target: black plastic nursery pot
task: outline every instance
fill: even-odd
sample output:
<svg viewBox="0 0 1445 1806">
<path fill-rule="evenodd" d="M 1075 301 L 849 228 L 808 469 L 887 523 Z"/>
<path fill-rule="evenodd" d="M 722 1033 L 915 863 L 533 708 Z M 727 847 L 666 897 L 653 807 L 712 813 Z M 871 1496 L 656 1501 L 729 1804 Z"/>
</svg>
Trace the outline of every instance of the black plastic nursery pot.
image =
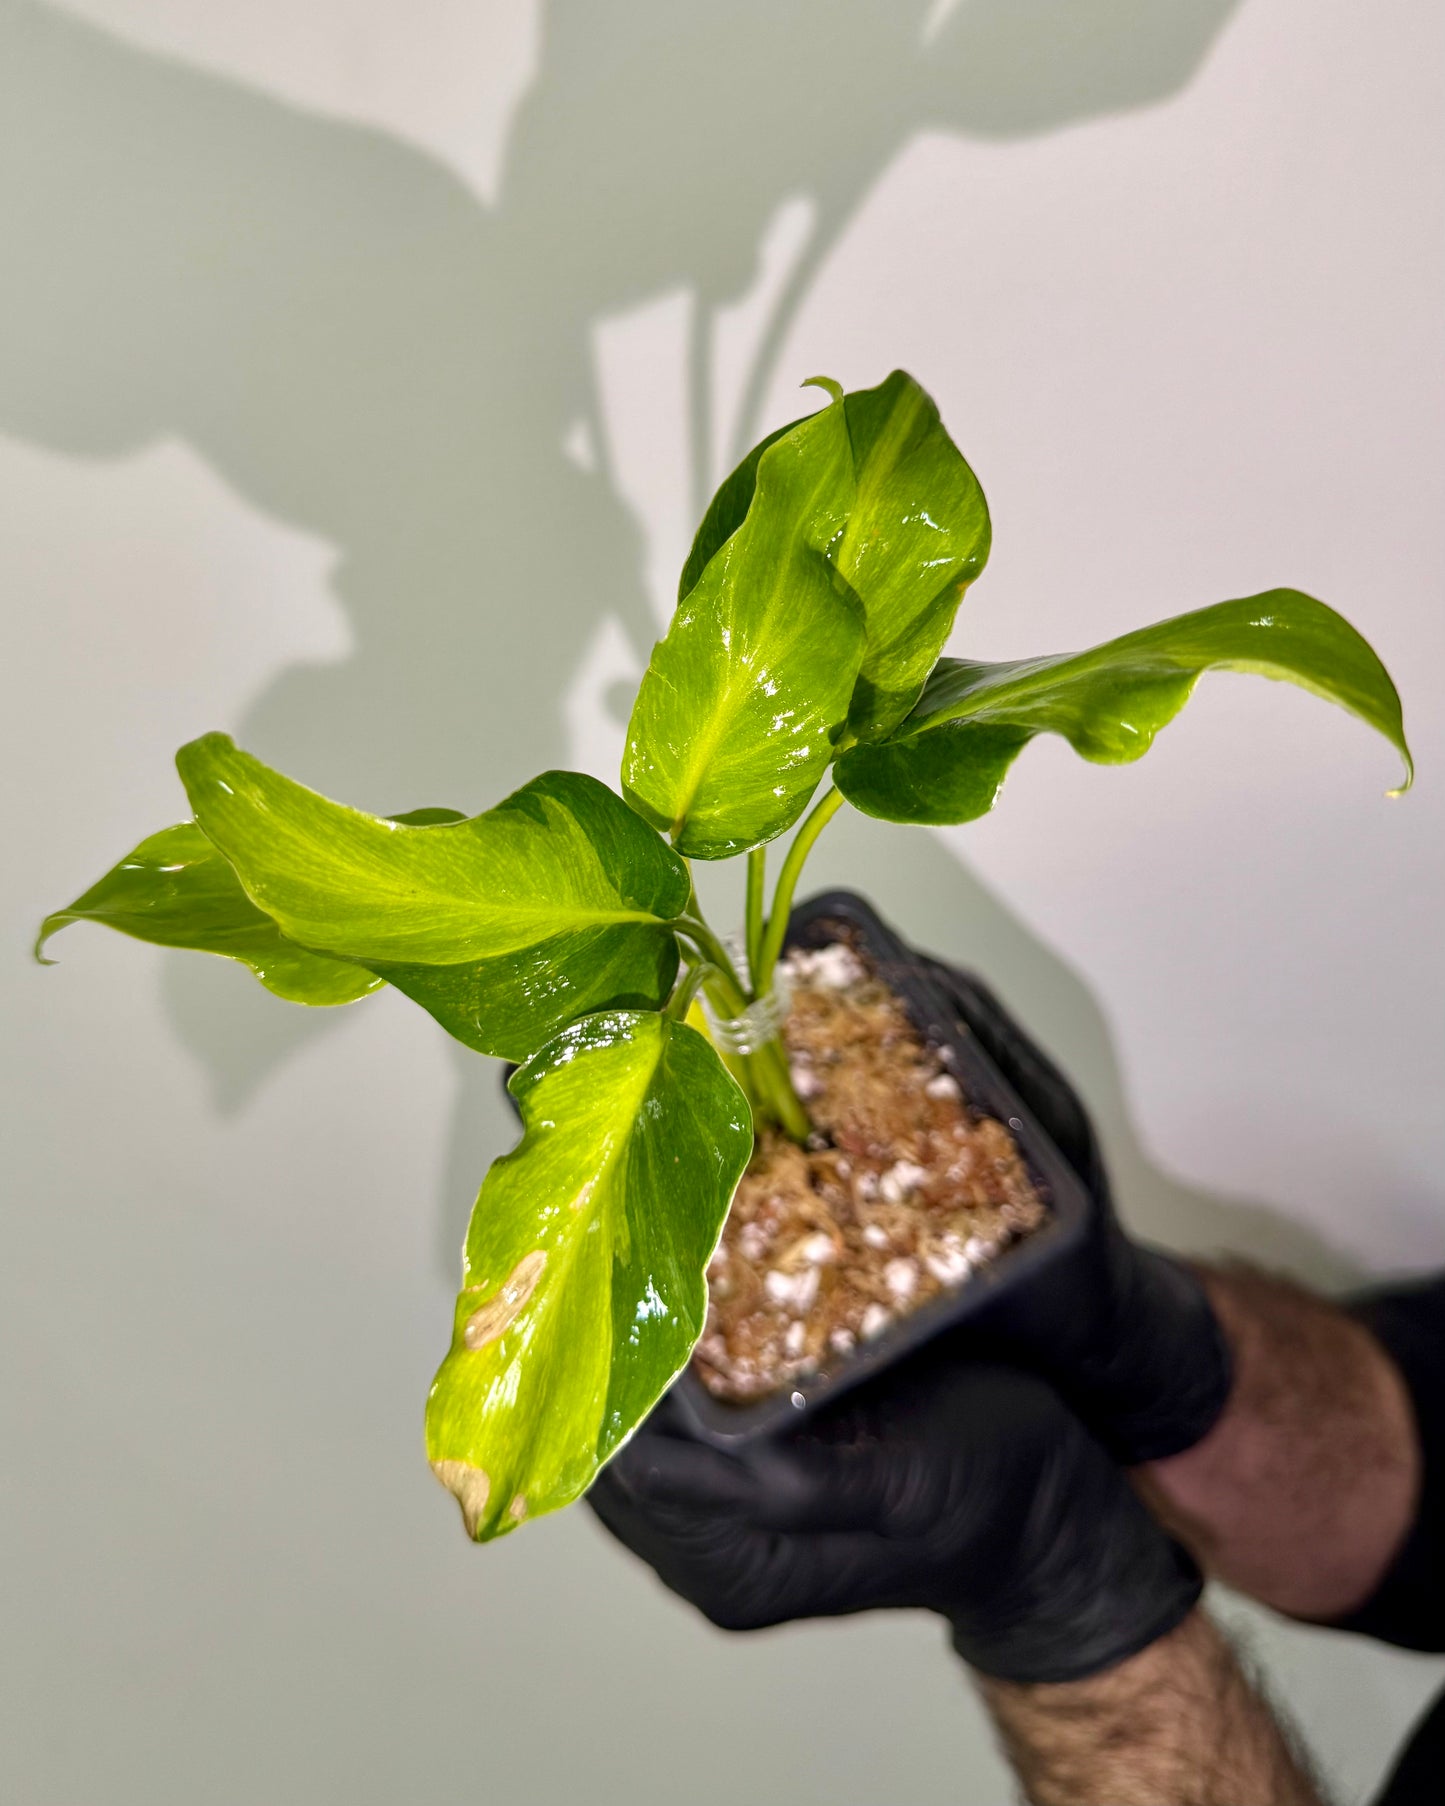
<svg viewBox="0 0 1445 1806">
<path fill-rule="evenodd" d="M 877 973 L 899 999 L 920 1037 L 939 1052 L 972 1113 L 1006 1122 L 1047 1214 L 1042 1225 L 1006 1247 L 955 1287 L 931 1298 L 846 1354 L 832 1355 L 812 1372 L 764 1398 L 737 1405 L 713 1397 L 689 1366 L 674 1383 L 668 1395 L 691 1434 L 715 1446 L 732 1447 L 794 1429 L 820 1408 L 909 1355 L 935 1337 L 969 1321 L 1068 1256 L 1085 1237 L 1094 1205 L 1087 1189 L 959 1015 L 959 1009 L 931 973 L 928 960 L 902 941 L 863 897 L 841 890 L 824 893 L 797 905 L 790 918 L 787 947 L 818 948 L 845 936 L 866 953 Z"/>
<path fill-rule="evenodd" d="M 787 946 L 817 948 L 840 938 L 840 929 L 867 954 L 878 974 L 899 999 L 920 1037 L 940 1052 L 972 1113 L 1006 1122 L 1048 1215 L 1039 1228 L 1003 1249 L 954 1288 L 930 1299 L 845 1355 L 831 1356 L 810 1375 L 762 1399 L 734 1405 L 711 1395 L 690 1367 L 681 1374 L 669 1394 L 688 1428 L 703 1441 L 730 1447 L 795 1428 L 813 1412 L 902 1359 L 941 1333 L 960 1326 L 1071 1253 L 1085 1236 L 1094 1203 L 1081 1181 L 958 1014 L 958 1008 L 934 978 L 924 957 L 908 946 L 858 894 L 833 890 L 799 904 L 790 918 Z"/>
</svg>

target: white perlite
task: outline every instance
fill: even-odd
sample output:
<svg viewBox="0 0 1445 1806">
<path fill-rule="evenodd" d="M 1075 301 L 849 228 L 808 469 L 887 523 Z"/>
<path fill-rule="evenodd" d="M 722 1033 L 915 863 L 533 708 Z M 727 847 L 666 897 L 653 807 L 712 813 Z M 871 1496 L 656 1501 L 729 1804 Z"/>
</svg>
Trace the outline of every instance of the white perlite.
<svg viewBox="0 0 1445 1806">
<path fill-rule="evenodd" d="M 899 1257 L 891 1261 L 885 1266 L 883 1274 L 884 1283 L 893 1296 L 901 1301 L 910 1298 L 917 1289 L 919 1274 L 917 1264 L 913 1260 Z"/>
<path fill-rule="evenodd" d="M 816 949 L 793 949 L 780 964 L 788 976 L 800 982 L 810 982 L 824 989 L 844 990 L 861 983 L 867 977 L 864 967 L 850 948 L 840 943 L 835 943 Z"/>
<path fill-rule="evenodd" d="M 796 1062 L 790 1065 L 789 1071 L 794 1089 L 801 1100 L 808 1101 L 817 1097 L 822 1093 L 823 1085 L 821 1080 L 811 1067 L 800 1062 Z"/>
<path fill-rule="evenodd" d="M 971 1272 L 973 1263 L 962 1245 L 954 1238 L 945 1238 L 940 1244 L 925 1255 L 925 1264 L 930 1274 L 942 1285 L 951 1286 L 959 1283 Z"/>
<path fill-rule="evenodd" d="M 773 1268 L 764 1275 L 764 1289 L 771 1302 L 782 1305 L 792 1301 L 794 1281 L 793 1277 Z"/>
<path fill-rule="evenodd" d="M 770 1301 L 790 1310 L 799 1316 L 805 1315 L 816 1299 L 819 1283 L 818 1267 L 809 1266 L 794 1274 L 788 1274 L 776 1269 L 769 1270 L 764 1276 L 764 1288 Z"/>
<path fill-rule="evenodd" d="M 839 1258 L 839 1251 L 832 1236 L 823 1231 L 817 1231 L 804 1240 L 798 1250 L 801 1259 L 813 1266 L 832 1264 Z"/>
<path fill-rule="evenodd" d="M 758 1223 L 748 1223 L 741 1229 L 738 1240 L 739 1249 L 745 1259 L 752 1262 L 758 1262 L 767 1250 L 767 1235 Z"/>
<path fill-rule="evenodd" d="M 912 1194 L 927 1176 L 927 1169 L 906 1159 L 900 1159 L 882 1175 L 879 1189 L 885 1201 L 892 1204 L 899 1204 Z"/>
<path fill-rule="evenodd" d="M 891 1314 L 885 1306 L 877 1302 L 872 1302 L 865 1309 L 860 1326 L 861 1332 L 865 1339 L 873 1339 L 886 1328 L 891 1320 Z"/>
</svg>

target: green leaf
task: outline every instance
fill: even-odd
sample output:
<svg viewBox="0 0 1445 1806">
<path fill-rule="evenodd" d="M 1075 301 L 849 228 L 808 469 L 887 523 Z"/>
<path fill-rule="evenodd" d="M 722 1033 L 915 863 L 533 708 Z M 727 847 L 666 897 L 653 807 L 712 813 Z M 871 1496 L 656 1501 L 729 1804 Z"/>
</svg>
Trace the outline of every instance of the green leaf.
<svg viewBox="0 0 1445 1806">
<path fill-rule="evenodd" d="M 881 385 L 846 396 L 846 414 L 853 455 L 855 490 L 844 535 L 831 554 L 835 565 L 865 608 L 867 640 L 847 725 L 853 738 L 878 739 L 898 724 L 913 707 L 949 636 L 964 589 L 980 575 L 988 556 L 991 530 L 986 501 L 977 479 L 942 426 L 935 403 L 906 372 L 894 371 Z"/>
<path fill-rule="evenodd" d="M 991 809 L 1013 760 L 1032 737 L 1047 730 L 1063 735 L 1084 758 L 1099 763 L 1127 763 L 1144 755 L 1157 732 L 1178 714 L 1206 669 L 1245 671 L 1294 683 L 1350 710 L 1388 738 L 1405 760 L 1404 790 L 1414 773 L 1394 683 L 1368 642 L 1335 611 L 1298 591 L 1279 589 L 1179 616 L 1078 654 L 989 665 L 943 660 L 930 680 L 917 707 L 890 743 L 852 748 L 838 762 L 834 777 L 843 794 L 863 812 L 890 820 L 942 824 L 971 820 Z"/>
<path fill-rule="evenodd" d="M 691 885 L 683 862 L 605 785 L 576 772 L 545 773 L 481 816 L 420 826 L 384 820 L 327 800 L 242 752 L 224 735 L 212 734 L 181 749 L 176 761 L 199 824 L 232 862 L 247 893 L 291 938 L 311 948 L 355 961 L 405 991 L 469 1047 L 520 1060 L 577 1015 L 623 1002 L 655 1007 L 665 998 L 676 972 L 679 953 L 670 923 L 685 906 Z"/>
<path fill-rule="evenodd" d="M 42 950 L 50 937 L 73 922 L 94 921 L 153 944 L 223 955 L 246 964 L 269 990 L 292 1002 L 328 1006 L 349 1003 L 381 987 L 382 979 L 359 966 L 313 953 L 293 942 L 246 895 L 231 865 L 195 824 L 187 822 L 152 834 L 68 907 L 45 917 L 35 947 L 36 958 L 50 965 Z"/>
<path fill-rule="evenodd" d="M 432 1386 L 425 1419 L 429 1460 L 460 1503 L 469 1535 L 485 1541 L 577 1498 L 681 1370 L 705 1323 L 707 1266 L 754 1140 L 746 1100 L 707 1041 L 694 1030 L 656 1013 L 606 1012 L 571 1025 L 514 1074 L 510 1083 L 525 1125 L 520 1145 L 493 1165 L 479 1193 L 468 1234 L 452 1346 Z"/>
<path fill-rule="evenodd" d="M 758 458 L 747 516 L 709 561 L 653 653 L 632 713 L 623 768 L 624 790 L 643 815 L 668 831 L 683 854 L 710 859 L 728 857 L 778 836 L 798 818 L 829 762 L 846 717 L 864 646 L 861 606 L 833 572 L 827 554 L 846 526 L 851 487 L 851 452 L 840 398 L 776 439 Z"/>
<path fill-rule="evenodd" d="M 847 514 L 847 527 L 828 555 L 865 610 L 866 643 L 847 726 L 854 738 L 877 739 L 899 723 L 912 708 L 949 635 L 961 596 L 987 563 L 991 533 L 987 504 L 978 481 L 943 427 L 933 400 L 905 371 L 895 371 L 878 387 L 848 393 L 843 400 L 851 453 L 837 501 Z M 685 600 L 715 553 L 744 522 L 753 498 L 759 461 L 766 450 L 802 423 L 792 422 L 761 441 L 720 486 L 697 533 L 680 581 L 679 600 Z"/>
<path fill-rule="evenodd" d="M 751 505 L 756 485 L 757 466 L 763 454 L 777 441 L 804 422 L 795 420 L 769 434 L 753 447 L 717 490 L 697 531 L 679 579 L 678 600 L 682 602 L 694 587 L 714 555 L 743 523 Z"/>
<path fill-rule="evenodd" d="M 370 968 L 428 1012 L 449 1034 L 473 1050 L 513 1060 L 524 1059 L 561 1026 L 600 1007 L 658 1008 L 666 999 L 677 975 L 679 956 L 675 938 L 655 932 L 644 938 L 631 929 L 594 928 L 572 930 L 538 945 L 480 961 L 450 965 L 367 962 Z"/>
</svg>

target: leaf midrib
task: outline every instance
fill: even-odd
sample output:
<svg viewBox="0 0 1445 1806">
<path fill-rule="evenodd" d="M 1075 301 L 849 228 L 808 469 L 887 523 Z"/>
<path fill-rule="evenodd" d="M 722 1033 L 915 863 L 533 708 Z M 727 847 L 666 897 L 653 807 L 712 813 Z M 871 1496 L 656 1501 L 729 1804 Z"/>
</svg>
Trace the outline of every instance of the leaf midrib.
<svg viewBox="0 0 1445 1806">
<path fill-rule="evenodd" d="M 407 880 L 381 866 L 379 872 L 353 859 L 338 859 L 328 850 L 328 863 L 362 890 L 368 907 L 378 902 L 417 908 L 430 899 L 439 913 L 460 913 L 484 927 L 489 917 L 486 899 L 426 882 L 424 876 Z M 563 933 L 573 928 L 634 923 L 665 927 L 673 920 L 648 910 L 567 906 L 525 899 L 491 907 L 491 919 L 503 916 L 550 926 L 550 932 Z M 233 865 L 243 890 L 252 903 L 272 919 L 315 920 L 313 913 L 277 898 L 267 901 L 270 880 L 248 875 L 219 841 L 220 850 Z M 324 897 L 330 889 L 341 890 L 341 882 L 331 885 L 282 873 L 280 883 L 311 888 Z M 308 849 L 321 849 L 325 843 L 288 825 L 288 837 Z M 436 835 L 445 829 L 431 828 L 411 831 Z M 355 914 L 375 914 L 374 908 L 356 909 Z"/>
</svg>

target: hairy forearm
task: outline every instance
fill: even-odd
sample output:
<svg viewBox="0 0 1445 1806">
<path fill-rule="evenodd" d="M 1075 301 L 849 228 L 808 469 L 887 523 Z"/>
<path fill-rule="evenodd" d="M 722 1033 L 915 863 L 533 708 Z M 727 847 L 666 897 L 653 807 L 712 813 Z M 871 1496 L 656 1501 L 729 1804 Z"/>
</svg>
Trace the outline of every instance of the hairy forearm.
<svg viewBox="0 0 1445 1806">
<path fill-rule="evenodd" d="M 1420 1482 L 1418 1441 L 1408 1394 L 1395 1365 L 1367 1330 L 1347 1314 L 1285 1281 L 1243 1268 L 1205 1271 L 1203 1277 L 1233 1353 L 1236 1378 L 1224 1415 L 1206 1437 L 1187 1452 L 1136 1471 L 1136 1481 L 1157 1515 L 1211 1574 L 1293 1617 L 1326 1620 L 1348 1613 L 1372 1593 L 1414 1519 Z"/>
<path fill-rule="evenodd" d="M 1175 1630 L 1139 1654 L 1100 1675 L 1066 1684 L 1022 1686 L 979 1677 L 979 1687 L 1028 1801 L 1034 1806 L 1322 1806 L 1322 1800 L 1268 1707 L 1245 1676 L 1231 1647 L 1202 1611 L 1195 1611 Z"/>
</svg>

